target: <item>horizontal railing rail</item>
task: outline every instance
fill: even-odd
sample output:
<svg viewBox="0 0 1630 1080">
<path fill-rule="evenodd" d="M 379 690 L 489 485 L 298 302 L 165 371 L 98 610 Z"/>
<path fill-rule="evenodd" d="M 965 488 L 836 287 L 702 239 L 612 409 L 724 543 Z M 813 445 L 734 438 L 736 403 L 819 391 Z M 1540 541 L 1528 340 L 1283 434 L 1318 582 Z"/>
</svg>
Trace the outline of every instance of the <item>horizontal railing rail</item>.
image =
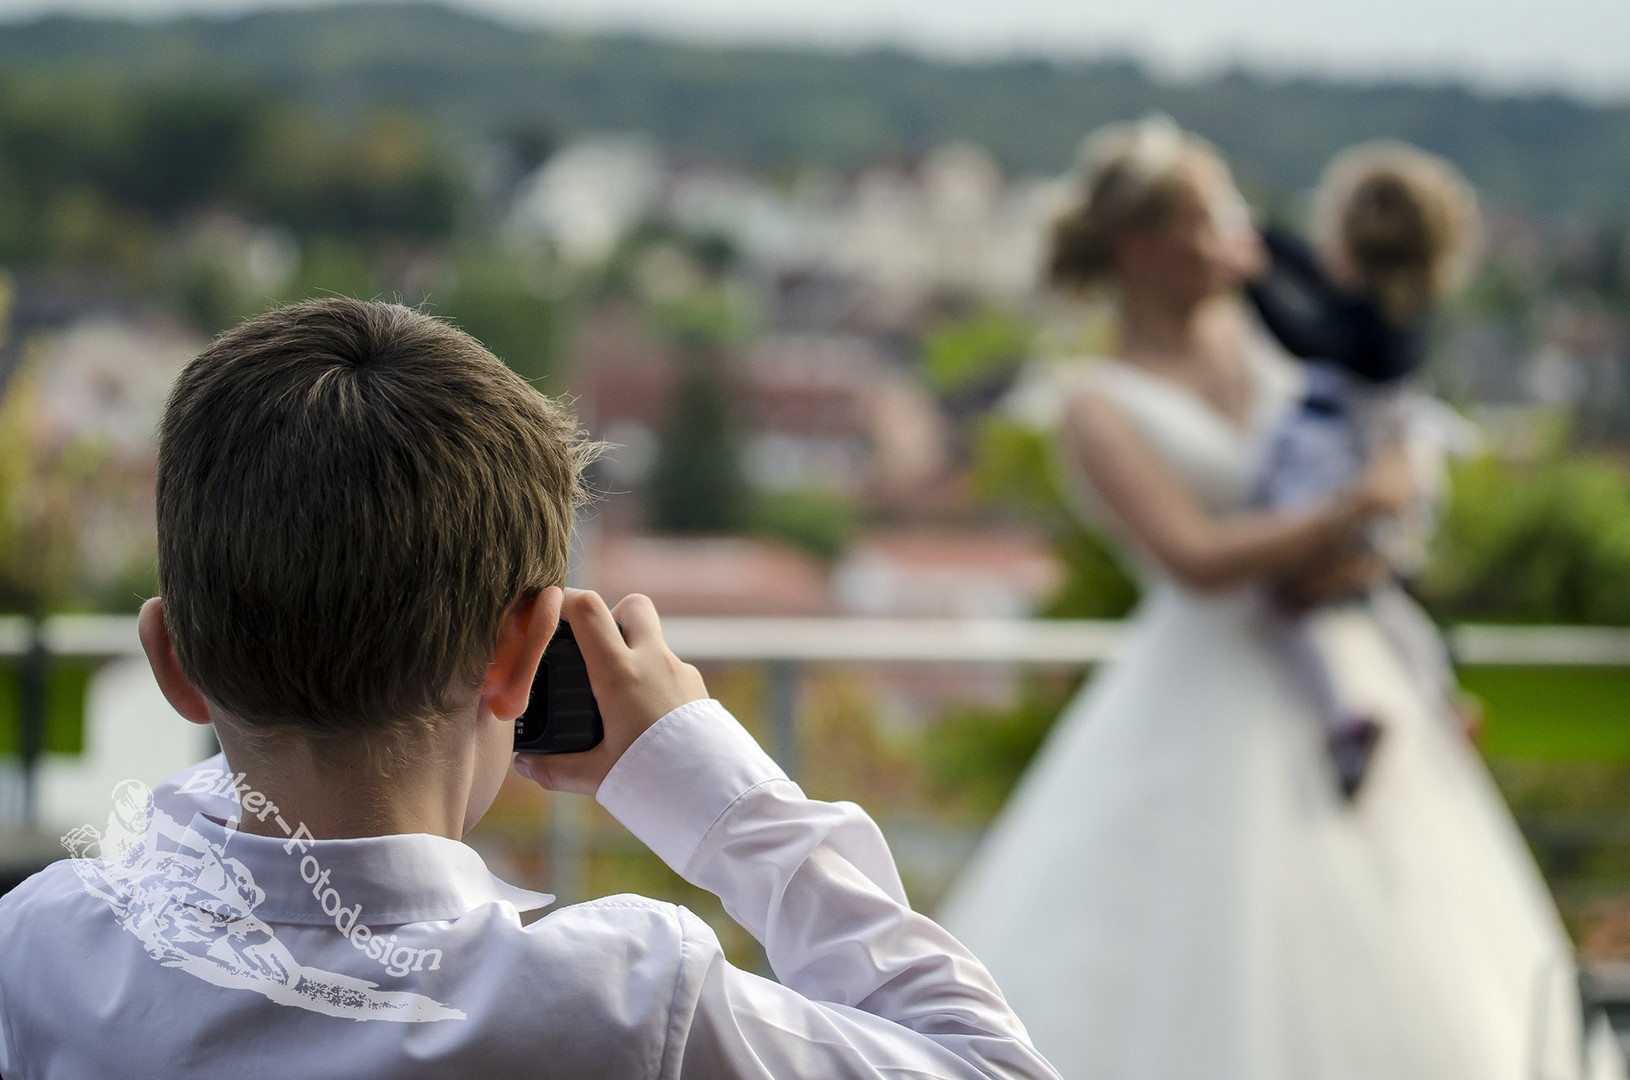
<svg viewBox="0 0 1630 1080">
<path fill-rule="evenodd" d="M 1021 666 L 1079 670 L 1113 658 L 1126 639 L 1126 623 L 1110 620 L 1087 620 L 819 617 L 790 618 L 681 616 L 664 618 L 664 631 L 675 652 L 691 662 L 761 664 L 766 674 L 765 718 L 769 749 L 794 777 L 800 774 L 798 720 L 801 681 L 806 668 L 824 665 L 952 664 Z M 1465 667 L 1630 667 L 1630 628 L 1474 624 L 1451 627 L 1445 634 L 1456 660 Z M 141 656 L 135 616 L 73 614 L 48 617 L 36 627 L 22 617 L 0 617 L 0 659 L 13 658 L 27 667 L 49 657 L 95 663 Z M 1586 814 L 1577 817 L 1543 816 L 1523 823 L 1533 843 L 1563 853 L 1599 845 L 1630 847 L 1630 821 L 1615 814 Z M 568 800 L 555 809 L 549 827 L 554 892 L 575 897 L 586 838 L 574 803 Z M 32 781 L 26 781 L 25 807 L 32 806 Z M 955 839 L 964 846 L 971 840 L 960 834 Z"/>
<path fill-rule="evenodd" d="M 1124 637 L 1125 624 L 1114 620 L 1088 620 L 826 617 L 678 617 L 664 618 L 664 631 L 675 652 L 692 662 L 767 661 L 822 663 L 988 663 L 1071 667 L 1097 664 L 1114 656 Z M 1630 666 L 1630 628 L 1551 625 L 1526 626 L 1469 624 L 1452 627 L 1445 633 L 1457 662 L 1469 666 Z M 43 645 L 55 656 L 111 659 L 141 653 L 134 616 L 73 614 L 48 617 L 42 624 Z M 0 616 L 0 656 L 20 656 L 29 650 L 31 637 L 27 619 Z"/>
</svg>

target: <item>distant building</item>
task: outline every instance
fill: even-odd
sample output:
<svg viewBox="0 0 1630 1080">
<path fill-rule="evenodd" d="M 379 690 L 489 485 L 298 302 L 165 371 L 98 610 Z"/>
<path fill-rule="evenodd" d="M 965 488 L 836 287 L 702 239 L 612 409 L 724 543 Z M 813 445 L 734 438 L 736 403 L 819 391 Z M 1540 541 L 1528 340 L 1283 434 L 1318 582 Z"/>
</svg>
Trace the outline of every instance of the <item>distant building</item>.
<svg viewBox="0 0 1630 1080">
<path fill-rule="evenodd" d="M 884 528 L 869 533 L 854 543 L 834 570 L 833 581 L 838 605 L 847 614 L 882 616 L 1028 618 L 1060 586 L 1064 570 L 1046 540 L 1032 532 L 998 529 L 923 527 Z"/>
<path fill-rule="evenodd" d="M 598 136 L 570 144 L 546 160 L 533 175 L 521 183 L 506 225 L 511 238 L 540 238 L 552 243 L 565 262 L 582 266 L 602 262 L 638 221 L 649 214 L 661 189 L 664 164 L 648 141 L 636 137 Z"/>
<path fill-rule="evenodd" d="M 1035 293 L 1047 226 L 1059 200 L 1054 184 L 1009 184 L 985 150 L 962 142 L 936 148 L 913 169 L 889 162 L 862 170 L 836 209 L 829 242 L 820 254 L 823 264 L 884 289 L 912 291 L 951 289 L 989 298 L 1011 300 Z"/>
<path fill-rule="evenodd" d="M 764 338 L 749 351 L 742 377 L 748 445 L 745 464 L 751 481 L 767 490 L 824 489 L 866 501 L 894 504 L 941 477 L 948 467 L 949 435 L 937 403 L 919 382 L 889 363 L 872 341 L 855 335 L 782 335 Z"/>
<path fill-rule="evenodd" d="M 108 317 L 89 318 L 56 332 L 41 333 L 30 350 L 28 371 L 34 374 L 37 397 L 30 436 L 45 457 L 67 450 L 95 455 L 95 483 L 65 485 L 64 492 L 71 500 L 82 578 L 92 584 L 116 580 L 140 563 L 150 564 L 155 527 L 154 493 L 157 429 L 169 388 L 179 371 L 206 343 L 174 323 Z"/>
<path fill-rule="evenodd" d="M 753 342 L 744 355 L 723 367 L 743 440 L 743 465 L 750 483 L 763 491 L 822 490 L 863 503 L 909 510 L 943 488 L 950 465 L 950 435 L 938 403 L 920 383 L 893 363 L 870 338 L 843 334 L 772 334 Z M 573 350 L 573 368 L 565 384 L 576 396 L 578 411 L 595 435 L 613 444 L 602 467 L 610 485 L 619 492 L 635 489 L 646 480 L 677 383 L 678 360 L 671 348 L 651 334 L 634 311 L 609 306 L 582 320 Z"/>
<path fill-rule="evenodd" d="M 914 296 L 946 290 L 997 301 L 1019 300 L 1035 293 L 1048 224 L 1063 201 L 1058 181 L 1011 181 L 986 151 L 968 142 L 942 145 L 914 162 L 891 160 L 872 163 L 846 178 L 815 170 L 780 185 L 744 170 L 713 164 L 667 162 L 646 142 L 630 137 L 596 136 L 565 146 L 518 186 L 506 225 L 511 237 L 544 239 L 570 264 L 585 266 L 603 261 L 633 226 L 646 217 L 666 220 L 689 232 L 727 235 L 759 271 L 813 270 L 849 278 L 871 289 Z"/>
<path fill-rule="evenodd" d="M 833 570 L 833 588 L 838 608 L 846 615 L 904 618 L 1021 618 L 1030 616 L 1058 587 L 1064 570 L 1044 539 L 1034 533 L 1007 529 L 924 527 L 880 528 L 858 539 Z M 868 676 L 882 716 L 892 725 L 913 729 L 950 711 L 971 706 L 1005 707 L 1014 700 L 1018 667 L 1008 664 L 891 664 L 874 669 Z"/>
<path fill-rule="evenodd" d="M 717 165 L 687 165 L 670 170 L 662 198 L 662 215 L 687 231 L 698 234 L 718 234 L 730 237 L 748 262 L 768 267 L 807 264 L 818 249 L 826 223 L 820 202 L 808 197 L 808 189 L 782 189 L 745 170 Z"/>
<path fill-rule="evenodd" d="M 585 559 L 586 582 L 612 600 L 636 591 L 649 596 L 664 615 L 766 616 L 815 616 L 832 614 L 833 606 L 826 568 L 819 560 L 797 548 L 774 542 L 738 536 L 705 537 L 658 536 L 605 533 L 591 539 Z"/>
<path fill-rule="evenodd" d="M 39 382 L 38 432 L 41 438 L 60 445 L 83 440 L 98 445 L 125 462 L 140 464 L 156 461 L 156 432 L 170 385 L 183 366 L 204 347 L 205 342 L 177 324 L 95 316 L 40 338 L 33 361 Z"/>
</svg>

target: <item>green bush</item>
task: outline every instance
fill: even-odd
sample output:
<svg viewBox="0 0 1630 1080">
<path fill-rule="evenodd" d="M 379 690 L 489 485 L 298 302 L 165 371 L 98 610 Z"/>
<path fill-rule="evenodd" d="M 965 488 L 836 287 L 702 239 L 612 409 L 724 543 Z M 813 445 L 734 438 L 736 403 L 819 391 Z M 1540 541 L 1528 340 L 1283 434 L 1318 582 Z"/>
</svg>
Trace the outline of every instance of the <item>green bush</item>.
<svg viewBox="0 0 1630 1080">
<path fill-rule="evenodd" d="M 987 417 L 979 426 L 975 440 L 974 489 L 988 502 L 1030 520 L 1043 522 L 1051 534 L 1054 551 L 1065 567 L 1064 580 L 1039 614 L 1051 618 L 1119 618 L 1131 610 L 1140 590 L 1111 546 L 1098 533 L 1083 526 L 1077 515 L 1067 508 L 1058 486 L 1047 434 L 997 417 Z"/>
<path fill-rule="evenodd" d="M 845 549 L 859 524 L 854 508 L 841 497 L 821 491 L 767 492 L 756 495 L 752 500 L 749 528 L 756 535 L 782 540 L 804 549 L 822 559 L 833 560 Z"/>
<path fill-rule="evenodd" d="M 1019 703 L 1011 708 L 974 707 L 957 710 L 940 719 L 926 734 L 924 742 L 924 766 L 935 794 L 958 811 L 976 820 L 986 820 L 1002 806 L 1057 720 L 1061 712 L 1081 684 L 1081 677 L 1027 675 Z"/>
<path fill-rule="evenodd" d="M 1009 376 L 1033 353 L 1036 334 L 1034 323 L 1020 316 L 999 310 L 988 310 L 967 318 L 942 323 L 928 333 L 923 343 L 922 370 L 929 384 L 941 392 L 956 392 L 977 381 Z"/>
<path fill-rule="evenodd" d="M 529 286 L 521 269 L 496 260 L 471 260 L 455 277 L 455 286 L 444 302 L 436 304 L 436 314 L 449 318 L 525 378 L 539 384 L 555 372 L 558 311 L 554 301 Z M 542 386 L 547 392 L 558 392 L 558 387 Z"/>
<path fill-rule="evenodd" d="M 1490 457 L 1461 465 L 1454 470 L 1452 496 L 1434 544 L 1432 559 L 1416 584 L 1435 615 L 1444 620 L 1630 625 L 1630 471 L 1613 458 L 1593 455 L 1558 456 L 1519 465 Z"/>
</svg>

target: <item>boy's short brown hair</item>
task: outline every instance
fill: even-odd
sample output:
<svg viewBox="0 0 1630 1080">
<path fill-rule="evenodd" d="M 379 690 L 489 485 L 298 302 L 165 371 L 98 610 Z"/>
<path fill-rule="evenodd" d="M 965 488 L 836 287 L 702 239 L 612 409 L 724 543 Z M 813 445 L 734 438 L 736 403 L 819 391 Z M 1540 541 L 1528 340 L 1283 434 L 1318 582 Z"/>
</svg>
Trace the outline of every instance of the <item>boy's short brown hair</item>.
<svg viewBox="0 0 1630 1080">
<path fill-rule="evenodd" d="M 539 393 L 464 332 L 401 305 L 336 298 L 302 302 L 261 314 L 222 334 L 180 373 L 161 422 L 157 483 L 158 572 L 166 623 L 184 671 L 209 700 L 248 725 L 334 735 L 400 734 L 444 715 L 457 695 L 478 687 L 490 662 L 502 613 L 514 600 L 564 580 L 572 518 L 589 449 L 567 408 Z"/>
</svg>

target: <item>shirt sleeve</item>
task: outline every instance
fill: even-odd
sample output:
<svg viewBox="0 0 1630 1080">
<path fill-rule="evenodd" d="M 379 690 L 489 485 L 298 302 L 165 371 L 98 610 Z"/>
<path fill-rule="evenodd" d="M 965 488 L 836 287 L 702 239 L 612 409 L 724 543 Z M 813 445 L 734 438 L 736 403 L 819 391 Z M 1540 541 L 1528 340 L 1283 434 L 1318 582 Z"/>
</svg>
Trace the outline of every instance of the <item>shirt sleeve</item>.
<svg viewBox="0 0 1630 1080">
<path fill-rule="evenodd" d="M 674 1075 L 687 1077 L 872 1076 L 1056 1078 L 1057 1073 L 1040 1057 L 984 967 L 948 932 L 910 907 L 882 833 L 857 805 L 809 800 L 717 702 L 700 700 L 678 708 L 641 736 L 606 777 L 597 797 L 609 811 L 687 880 L 720 896 L 728 913 L 762 942 L 780 985 L 729 966 L 710 930 L 687 912 L 685 954 L 670 1041 Z"/>
</svg>

